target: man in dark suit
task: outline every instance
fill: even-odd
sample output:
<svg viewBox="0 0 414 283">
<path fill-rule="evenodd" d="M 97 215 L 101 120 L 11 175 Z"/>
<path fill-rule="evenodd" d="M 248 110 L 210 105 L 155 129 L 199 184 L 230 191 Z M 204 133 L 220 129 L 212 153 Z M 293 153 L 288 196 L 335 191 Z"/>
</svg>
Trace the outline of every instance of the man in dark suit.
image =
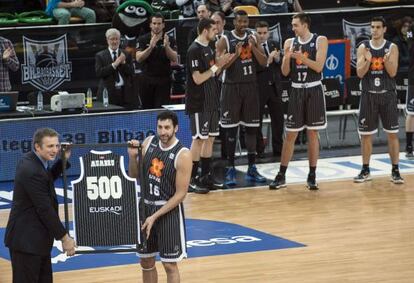
<svg viewBox="0 0 414 283">
<path fill-rule="evenodd" d="M 279 46 L 275 41 L 269 39 L 269 30 L 268 23 L 263 21 L 256 22 L 256 31 L 259 41 L 263 48 L 268 59 L 267 65 L 266 67 L 258 66 L 257 71 L 257 78 L 260 100 L 260 127 L 258 128 L 257 143 L 257 152 L 259 156 L 264 155 L 265 146 L 262 133 L 262 123 L 265 106 L 266 104 L 268 107 L 271 121 L 272 137 L 272 147 L 274 156 L 280 156 L 283 143 L 283 130 L 284 122 L 281 96 L 280 81 L 280 64 L 281 60 Z"/>
<path fill-rule="evenodd" d="M 116 28 L 111 28 L 107 30 L 105 35 L 108 43 L 108 48 L 99 52 L 95 56 L 95 69 L 97 77 L 100 78 L 98 90 L 98 100 L 102 100 L 103 89 L 106 88 L 109 96 L 109 103 L 122 106 L 128 109 L 138 109 L 139 103 L 138 94 L 134 92 L 132 78 L 134 70 L 133 69 L 132 58 L 130 54 L 119 48 L 120 42 L 120 33 Z"/>
<path fill-rule="evenodd" d="M 54 239 L 62 241 L 63 250 L 70 256 L 75 254 L 75 242 L 67 233 L 59 218 L 57 197 L 54 186 L 54 180 L 62 173 L 62 161 L 59 160 L 48 170 L 48 162 L 54 160 L 58 155 L 60 146 L 57 132 L 52 129 L 45 128 L 36 130 L 33 138 L 34 150 L 24 155 L 17 165 L 15 179 L 15 185 L 13 193 L 13 201 L 5 234 L 5 246 L 9 247 L 13 273 L 13 283 L 40 283 L 53 282 L 51 262 L 51 251 Z M 65 157 L 69 159 L 70 151 L 65 151 Z"/>
</svg>

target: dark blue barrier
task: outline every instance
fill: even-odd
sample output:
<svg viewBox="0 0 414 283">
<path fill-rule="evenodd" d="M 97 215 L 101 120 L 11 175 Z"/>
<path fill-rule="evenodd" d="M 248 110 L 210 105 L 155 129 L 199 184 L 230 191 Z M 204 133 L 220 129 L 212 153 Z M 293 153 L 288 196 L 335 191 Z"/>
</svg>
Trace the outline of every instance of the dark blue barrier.
<svg viewBox="0 0 414 283">
<path fill-rule="evenodd" d="M 160 110 L 150 110 L 146 111 L 138 111 L 98 114 L 91 114 L 44 117 L 27 119 L 27 118 L 11 120 L 0 120 L 0 181 L 13 180 L 17 162 L 23 153 L 30 151 L 32 147 L 32 136 L 35 129 L 43 127 L 51 127 L 58 131 L 61 135 L 60 140 L 79 144 L 92 143 L 125 143 L 131 139 L 137 139 L 141 140 L 150 135 L 156 133 L 156 117 Z M 191 131 L 189 125 L 188 116 L 182 111 L 176 111 L 179 119 L 179 129 L 177 135 L 178 139 L 183 142 L 185 146 L 189 147 L 191 143 Z M 73 165 L 68 171 L 68 175 L 79 174 L 79 156 L 94 148 L 78 148 L 73 151 L 70 161 Z M 127 157 L 126 148 L 114 148 L 113 152 Z M 108 150 L 108 148 L 101 148 L 97 147 L 96 150 Z"/>
</svg>

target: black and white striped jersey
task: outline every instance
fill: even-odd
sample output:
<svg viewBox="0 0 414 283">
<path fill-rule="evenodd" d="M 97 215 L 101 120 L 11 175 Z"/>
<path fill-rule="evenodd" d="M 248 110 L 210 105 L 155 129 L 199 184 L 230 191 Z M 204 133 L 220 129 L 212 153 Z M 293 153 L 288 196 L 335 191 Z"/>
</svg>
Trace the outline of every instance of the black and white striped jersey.
<svg viewBox="0 0 414 283">
<path fill-rule="evenodd" d="M 232 54 L 236 52 L 236 45 L 240 42 L 244 43 L 243 44 L 239 57 L 226 69 L 224 70 L 223 79 L 223 83 L 243 83 L 256 82 L 256 60 L 249 44 L 249 37 L 252 33 L 247 31 L 243 37 L 238 37 L 233 29 L 228 35 L 222 35 L 226 40 L 227 48 L 227 52 Z"/>
<path fill-rule="evenodd" d="M 219 101 L 220 97 L 218 83 L 215 77 L 211 77 L 200 85 L 198 85 L 194 82 L 192 74 L 196 71 L 203 73 L 209 70 L 215 63 L 215 59 L 214 52 L 209 45 L 205 45 L 196 39 L 190 46 L 187 52 L 187 81 L 186 104 L 187 113 L 206 112 L 218 111 L 219 105 Z"/>
<path fill-rule="evenodd" d="M 129 177 L 126 173 L 124 165 L 124 157 L 113 153 L 110 151 L 92 151 L 80 158 L 81 175 L 77 180 L 72 181 L 73 193 L 73 205 L 75 236 L 77 244 L 81 246 L 105 246 L 128 245 L 136 244 L 139 236 L 138 232 L 138 205 L 137 196 L 138 192 L 136 179 Z"/>
<path fill-rule="evenodd" d="M 361 82 L 362 90 L 364 91 L 379 92 L 387 90 L 395 90 L 396 86 L 395 79 L 390 77 L 388 73 L 385 68 L 384 61 L 384 57 L 390 50 L 393 43 L 385 39 L 383 43 L 380 47 L 374 47 L 371 42 L 367 40 L 362 43 L 362 45 L 369 49 L 372 55 L 371 64 L 368 71 L 362 79 Z"/>
<path fill-rule="evenodd" d="M 322 80 L 322 74 L 317 72 L 306 65 L 298 59 L 292 58 L 290 64 L 290 78 L 293 83 L 309 83 Z M 319 37 L 317 34 L 313 33 L 309 40 L 305 42 L 300 41 L 299 37 L 294 37 L 291 43 L 291 47 L 293 51 L 301 51 L 304 55 L 306 57 L 312 60 L 316 60 L 317 48 L 317 42 Z"/>
<path fill-rule="evenodd" d="M 176 163 L 179 155 L 182 151 L 187 150 L 178 140 L 168 148 L 163 148 L 158 137 L 153 136 L 146 148 L 143 165 L 144 174 L 141 184 L 141 188 L 142 196 L 147 200 L 152 202 L 161 201 L 167 201 L 176 193 Z"/>
</svg>

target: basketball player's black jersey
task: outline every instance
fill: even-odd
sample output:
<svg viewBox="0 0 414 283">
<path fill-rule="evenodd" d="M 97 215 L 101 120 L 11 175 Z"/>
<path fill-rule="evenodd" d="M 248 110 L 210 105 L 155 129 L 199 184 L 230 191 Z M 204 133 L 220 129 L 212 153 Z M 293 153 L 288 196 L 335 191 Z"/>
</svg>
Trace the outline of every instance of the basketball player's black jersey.
<svg viewBox="0 0 414 283">
<path fill-rule="evenodd" d="M 120 156 L 109 151 L 93 151 L 80 158 L 81 172 L 79 179 L 72 181 L 73 195 L 74 226 L 75 230 L 77 244 L 83 246 L 105 246 L 126 245 L 136 244 L 139 237 L 138 230 L 138 218 L 137 189 L 136 180 L 128 176 L 125 171 L 123 156 Z"/>
<path fill-rule="evenodd" d="M 159 138 L 154 136 L 151 140 L 146 150 L 143 164 L 144 176 L 141 188 L 142 194 L 147 201 L 167 201 L 176 193 L 176 160 L 181 151 L 187 149 L 177 140 L 173 145 L 166 149 L 161 147 Z"/>
<path fill-rule="evenodd" d="M 414 84 L 414 39 L 411 37 L 410 39 L 411 47 L 409 50 L 409 58 L 410 58 L 409 62 L 408 79 L 408 84 L 413 86 Z"/>
<path fill-rule="evenodd" d="M 210 69 L 215 63 L 215 57 L 213 51 L 209 45 L 204 45 L 196 39 L 189 47 L 187 55 L 187 84 L 186 109 L 188 113 L 194 113 L 204 111 L 210 112 L 219 109 L 219 93 L 217 81 L 214 77 L 211 77 L 200 85 L 196 84 L 193 79 L 192 73 L 196 71 L 203 73 Z"/>
<path fill-rule="evenodd" d="M 387 90 L 395 90 L 396 86 L 394 78 L 391 78 L 385 68 L 383 59 L 385 54 L 389 52 L 392 44 L 393 43 L 385 39 L 382 47 L 376 48 L 371 45 L 371 41 L 364 41 L 363 43 L 365 47 L 369 49 L 372 55 L 371 64 L 368 71 L 362 79 L 361 82 L 363 92 L 364 91 L 368 91 L 375 92 Z"/>
<path fill-rule="evenodd" d="M 294 83 L 309 83 L 322 80 L 322 75 L 301 62 L 300 60 L 292 58 L 290 63 L 291 63 L 290 79 Z M 306 57 L 312 60 L 316 61 L 317 48 L 317 44 L 318 34 L 313 33 L 311 38 L 307 42 L 301 43 L 298 37 L 293 38 L 292 44 L 291 46 L 294 51 L 301 51 L 304 55 Z"/>
<path fill-rule="evenodd" d="M 224 35 L 227 43 L 227 52 L 232 53 L 236 53 L 236 45 L 240 42 L 244 42 L 239 56 L 224 72 L 223 83 L 245 83 L 256 82 L 256 60 L 249 44 L 249 36 L 252 33 L 247 31 L 243 37 L 238 37 L 233 29 L 229 35 Z"/>
<path fill-rule="evenodd" d="M 231 33 L 231 32 L 227 30 L 222 30 L 224 31 L 220 34 L 217 34 L 214 39 L 215 40 L 210 41 L 209 46 L 213 49 L 214 53 L 216 49 L 216 45 L 217 43 L 223 36 L 224 35 L 228 37 Z"/>
</svg>

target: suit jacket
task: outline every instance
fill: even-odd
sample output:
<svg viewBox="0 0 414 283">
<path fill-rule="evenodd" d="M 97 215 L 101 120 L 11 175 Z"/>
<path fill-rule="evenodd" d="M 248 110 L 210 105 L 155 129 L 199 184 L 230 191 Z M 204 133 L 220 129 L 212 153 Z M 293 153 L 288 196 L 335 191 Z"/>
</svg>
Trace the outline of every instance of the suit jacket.
<svg viewBox="0 0 414 283">
<path fill-rule="evenodd" d="M 131 55 L 124 50 L 118 49 L 118 57 L 122 51 L 126 56 L 126 64 L 120 64 L 116 70 L 112 66 L 112 55 L 107 48 L 99 52 L 95 56 L 95 69 L 97 77 L 100 79 L 98 89 L 98 100 L 102 101 L 102 93 L 104 88 L 107 88 L 109 96 L 109 103 L 125 107 L 130 109 L 134 109 L 138 108 L 138 94 L 134 92 L 132 76 L 134 72 Z M 115 87 L 117 72 L 121 75 L 124 82 L 124 86 L 122 89 L 121 97 L 115 94 L 116 90 Z"/>
<path fill-rule="evenodd" d="M 258 84 L 265 83 L 269 83 L 274 84 L 278 87 L 279 82 L 280 84 L 281 74 L 281 70 L 280 68 L 282 60 L 282 56 L 281 55 L 279 62 L 277 63 L 273 61 L 269 66 L 265 67 L 258 65 L 257 68 Z M 280 50 L 280 47 L 278 43 L 272 40 L 267 40 L 267 43 L 269 55 L 275 48 L 279 50 Z"/>
<path fill-rule="evenodd" d="M 58 213 L 58 203 L 53 181 L 62 173 L 62 163 L 59 159 L 50 170 L 46 170 L 38 157 L 33 152 L 29 152 L 22 157 L 17 166 L 16 171 L 12 206 L 5 234 L 5 244 L 9 249 L 32 254 L 44 256 L 50 255 L 53 243 L 53 239 L 60 239 L 67 233 L 59 218 Z"/>
</svg>

